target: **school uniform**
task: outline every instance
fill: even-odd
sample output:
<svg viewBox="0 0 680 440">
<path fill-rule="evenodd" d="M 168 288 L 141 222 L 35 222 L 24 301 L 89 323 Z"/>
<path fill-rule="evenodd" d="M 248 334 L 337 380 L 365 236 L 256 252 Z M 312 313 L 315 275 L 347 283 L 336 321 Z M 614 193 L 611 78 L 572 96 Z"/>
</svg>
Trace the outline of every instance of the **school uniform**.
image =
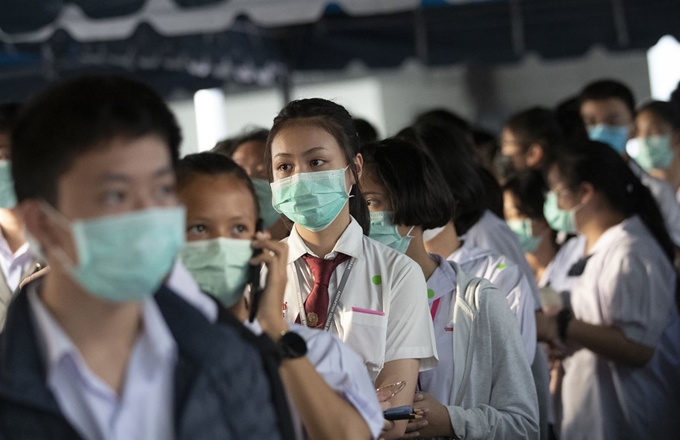
<svg viewBox="0 0 680 440">
<path fill-rule="evenodd" d="M 26 277 L 43 267 L 30 250 L 28 243 L 24 243 L 16 252 L 12 252 L 4 236 L 0 233 L 0 331 L 4 324 L 7 309 L 21 281 Z"/>
<path fill-rule="evenodd" d="M 448 260 L 458 263 L 463 271 L 468 274 L 491 281 L 506 297 L 511 310 L 518 321 L 520 333 L 529 364 L 533 362 L 535 355 L 537 342 L 536 333 L 535 306 L 531 288 L 529 282 L 519 268 L 505 257 L 490 250 L 473 247 L 466 242 L 446 258 Z"/>
<path fill-rule="evenodd" d="M 570 294 L 573 284 L 578 278 L 582 274 L 583 270 L 574 267 L 579 261 L 583 261 L 585 256 L 586 241 L 584 236 L 576 236 L 568 240 L 559 250 L 552 261 L 550 262 L 539 281 L 539 287 L 547 287 L 562 295 L 564 305 L 568 307 L 570 300 Z"/>
<path fill-rule="evenodd" d="M 578 349 L 564 360 L 565 375 L 562 386 L 563 417 L 561 438 L 565 440 L 636 439 L 640 438 L 673 439 L 678 436 L 680 407 L 672 395 L 672 384 L 678 381 L 677 367 L 664 369 L 662 365 L 669 352 L 678 353 L 680 334 L 671 334 L 677 323 L 678 316 L 674 300 L 676 276 L 673 266 L 639 217 L 633 216 L 607 230 L 592 247 L 582 274 L 573 283 L 571 290 L 571 305 L 575 318 L 594 325 L 616 326 L 631 340 L 656 350 L 652 360 L 643 368 L 632 368 L 605 359 L 585 348 Z"/>
<path fill-rule="evenodd" d="M 304 339 L 307 345 L 307 357 L 314 367 L 324 380 L 337 394 L 350 403 L 366 422 L 374 438 L 378 437 L 383 427 L 384 419 L 373 385 L 361 358 L 335 336 L 329 333 L 309 329 L 291 322 L 289 330 L 298 334 Z M 231 316 L 228 311 L 218 305 L 216 301 L 201 291 L 198 285 L 184 266 L 178 261 L 165 284 L 204 314 L 210 322 L 231 323 L 233 327 L 239 326 L 252 335 L 249 340 L 260 349 L 265 363 L 265 367 L 273 378 L 274 386 L 278 384 L 277 365 L 273 365 L 270 354 L 273 342 L 263 334 L 258 321 L 233 324 Z M 306 439 L 299 414 L 292 402 L 287 402 L 293 422 L 293 435 L 299 440 Z"/>
<path fill-rule="evenodd" d="M 629 162 L 629 167 L 645 186 L 649 189 L 657 203 L 663 217 L 667 229 L 672 240 L 676 246 L 680 246 L 680 206 L 677 201 L 676 196 L 671 186 L 666 182 L 660 179 L 654 177 L 640 167 L 632 158 Z"/>
<path fill-rule="evenodd" d="M 435 369 L 419 374 L 421 390 L 429 393 L 447 408 L 452 425 L 457 436 L 466 439 L 539 439 L 537 396 L 529 366 L 522 349 L 522 344 L 515 317 L 509 309 L 504 295 L 488 281 L 466 274 L 459 265 L 437 256 L 439 266 L 428 279 L 427 284 L 432 293 L 429 303 L 436 335 L 439 363 Z"/>
<path fill-rule="evenodd" d="M 336 335 L 362 357 L 371 377 L 374 382 L 386 362 L 402 359 L 419 359 L 421 372 L 433 368 L 437 362 L 436 344 L 427 305 L 427 287 L 421 268 L 410 258 L 364 235 L 361 226 L 352 218 L 350 223 L 339 239 L 331 253 L 324 256 L 313 255 L 294 228 L 286 241 L 289 247 L 288 258 L 288 282 L 285 293 L 283 308 L 284 318 L 290 322 L 300 321 L 304 326 L 306 313 L 304 305 L 314 286 L 314 275 L 302 256 L 309 255 L 327 260 L 335 259 L 340 253 L 351 258 L 339 264 L 332 274 L 328 284 L 329 308 L 328 319 L 330 332 Z M 336 298 L 342 278 L 346 280 L 340 296 Z M 334 311 L 332 305 L 337 301 Z"/>
</svg>

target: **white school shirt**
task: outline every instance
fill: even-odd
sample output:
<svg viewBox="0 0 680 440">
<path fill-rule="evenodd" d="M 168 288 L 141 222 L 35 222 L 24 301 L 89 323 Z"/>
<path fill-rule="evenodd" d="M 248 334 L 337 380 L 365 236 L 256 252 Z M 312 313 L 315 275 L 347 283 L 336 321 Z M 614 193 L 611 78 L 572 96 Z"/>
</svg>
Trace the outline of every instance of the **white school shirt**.
<svg viewBox="0 0 680 440">
<path fill-rule="evenodd" d="M 427 281 L 429 306 L 432 317 L 439 357 L 439 363 L 435 369 L 420 373 L 419 382 L 421 389 L 428 392 L 439 402 L 446 405 L 453 401 L 451 395 L 454 373 L 453 333 L 454 327 L 452 310 L 456 299 L 457 286 L 456 281 L 456 272 L 448 261 L 437 255 L 432 256 L 438 260 L 439 267 L 435 270 Z"/>
<path fill-rule="evenodd" d="M 565 374 L 562 385 L 563 422 L 561 438 L 565 440 L 583 439 L 676 438 L 680 411 L 671 396 L 666 384 L 670 380 L 678 380 L 677 370 L 673 372 L 673 379 L 660 377 L 655 365 L 660 353 L 670 348 L 659 342 L 669 326 L 671 318 L 677 318 L 675 307 L 675 269 L 638 216 L 633 216 L 607 230 L 594 245 L 584 271 L 572 285 L 571 302 L 574 317 L 592 325 L 616 326 L 631 340 L 655 349 L 655 357 L 644 368 L 631 368 L 606 360 L 585 348 L 579 349 L 564 360 Z"/>
<path fill-rule="evenodd" d="M 561 247 L 551 263 L 546 268 L 539 283 L 539 287 L 548 287 L 561 295 L 566 306 L 568 306 L 570 294 L 572 287 L 578 276 L 569 276 L 568 273 L 572 267 L 576 263 L 585 256 L 586 240 L 584 236 L 577 236 L 571 238 Z"/>
<path fill-rule="evenodd" d="M 307 357 L 326 383 L 340 396 L 350 403 L 367 423 L 374 438 L 378 438 L 383 426 L 383 414 L 372 382 L 360 357 L 334 335 L 305 328 L 296 324 L 289 324 L 289 329 L 303 337 L 307 344 Z M 212 324 L 217 321 L 218 314 L 217 305 L 207 294 L 203 293 L 189 272 L 180 262 L 176 263 L 165 285 L 201 312 Z M 298 440 L 306 439 L 299 413 L 292 402 L 289 404 Z M 256 319 L 253 323 L 245 322 L 245 326 L 258 335 L 263 332 Z"/>
<path fill-rule="evenodd" d="M 629 167 L 645 186 L 649 189 L 657 203 L 663 217 L 665 225 L 672 240 L 676 246 L 680 246 L 680 206 L 677 201 L 676 196 L 671 185 L 660 179 L 655 178 L 641 168 L 632 158 L 629 162 Z"/>
<path fill-rule="evenodd" d="M 136 440 L 157 439 L 172 440 L 174 436 L 174 374 L 178 356 L 178 349 L 170 331 L 154 299 L 146 299 L 143 304 L 143 325 L 128 362 L 123 390 L 120 396 L 107 384 L 89 369 L 77 348 L 43 304 L 36 289 L 36 282 L 28 286 L 28 298 L 32 317 L 35 323 L 36 335 L 46 370 L 47 385 L 53 394 L 63 415 L 85 440 Z"/>
<path fill-rule="evenodd" d="M 511 310 L 517 319 L 522 340 L 527 356 L 528 362 L 531 366 L 535 357 L 537 341 L 535 313 L 535 304 L 530 284 L 518 266 L 512 263 L 505 257 L 493 251 L 474 247 L 466 242 L 446 259 L 458 263 L 464 272 L 473 276 L 490 280 L 505 295 Z"/>
<path fill-rule="evenodd" d="M 490 211 L 488 209 L 477 222 L 460 238 L 473 247 L 491 250 L 507 258 L 518 266 L 525 276 L 530 286 L 536 310 L 541 309 L 541 305 L 538 292 L 538 288 L 534 279 L 534 275 L 527 261 L 516 234 L 508 227 L 506 222 Z"/>
<path fill-rule="evenodd" d="M 420 359 L 420 371 L 429 370 L 437 365 L 436 344 L 427 302 L 427 287 L 421 268 L 410 258 L 364 235 L 361 226 L 352 218 L 350 223 L 337 242 L 332 252 L 322 258 L 333 259 L 340 252 L 356 260 L 334 314 L 330 332 L 336 335 L 362 357 L 374 382 L 386 362 L 402 359 Z M 290 322 L 294 322 L 300 313 L 298 293 L 302 296 L 302 305 L 310 293 L 314 283 L 312 272 L 301 257 L 306 254 L 314 255 L 307 247 L 294 227 L 286 240 L 289 246 L 288 261 L 288 282 L 284 296 L 283 315 Z M 349 265 L 349 260 L 339 264 L 329 281 L 329 309 L 333 302 L 340 282 Z M 302 274 L 302 280 L 298 276 L 298 267 Z"/>
<path fill-rule="evenodd" d="M 14 292 L 17 288 L 22 280 L 22 276 L 29 270 L 33 260 L 33 256 L 29 249 L 29 245 L 27 241 L 15 251 L 17 252 L 12 252 L 1 230 L 0 231 L 0 268 L 10 291 Z"/>
</svg>

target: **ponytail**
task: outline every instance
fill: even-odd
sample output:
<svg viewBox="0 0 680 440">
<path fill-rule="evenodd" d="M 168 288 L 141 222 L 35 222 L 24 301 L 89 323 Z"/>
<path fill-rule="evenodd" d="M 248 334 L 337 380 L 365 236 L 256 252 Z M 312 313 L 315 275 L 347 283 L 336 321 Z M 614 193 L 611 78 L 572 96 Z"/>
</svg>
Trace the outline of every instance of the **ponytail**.
<svg viewBox="0 0 680 440">
<path fill-rule="evenodd" d="M 560 173 L 571 189 L 576 189 L 582 182 L 589 182 L 598 191 L 602 193 L 613 209 L 628 217 L 634 215 L 638 215 L 649 231 L 663 250 L 670 262 L 674 264 L 675 248 L 668 232 L 661 212 L 655 200 L 650 191 L 631 170 L 623 159 L 611 148 L 604 144 L 594 141 L 581 141 L 575 145 L 571 145 L 567 148 L 563 148 L 556 164 Z"/>
</svg>

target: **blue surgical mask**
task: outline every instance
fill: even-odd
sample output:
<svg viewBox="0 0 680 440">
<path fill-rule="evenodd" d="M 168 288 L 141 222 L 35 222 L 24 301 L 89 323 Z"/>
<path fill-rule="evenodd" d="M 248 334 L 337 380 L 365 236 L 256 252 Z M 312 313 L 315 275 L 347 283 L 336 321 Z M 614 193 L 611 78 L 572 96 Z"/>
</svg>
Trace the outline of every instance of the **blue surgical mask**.
<svg viewBox="0 0 680 440">
<path fill-rule="evenodd" d="M 591 140 L 605 143 L 614 149 L 617 153 L 622 154 L 625 152 L 630 130 L 628 126 L 618 126 L 602 124 L 599 124 L 595 126 L 588 128 L 588 133 Z"/>
<path fill-rule="evenodd" d="M 45 203 L 45 212 L 55 221 L 71 232 L 75 245 L 77 262 L 73 262 L 62 249 L 54 249 L 53 254 L 58 258 L 71 277 L 87 291 L 93 295 L 112 302 L 138 302 L 150 297 L 157 291 L 173 266 L 177 255 L 184 245 L 185 223 L 185 211 L 183 207 L 155 208 L 86 220 L 67 221 L 61 213 Z"/>
<path fill-rule="evenodd" d="M 548 192 L 544 206 L 544 216 L 551 229 L 569 234 L 575 234 L 577 231 L 576 227 L 575 214 L 582 206 L 582 203 L 570 210 L 561 210 L 558 206 L 558 198 L 556 193 L 551 191 Z"/>
<path fill-rule="evenodd" d="M 634 159 L 644 170 L 649 171 L 653 169 L 663 169 L 669 167 L 673 158 L 673 152 L 671 148 L 671 143 L 670 136 L 650 136 L 652 137 L 638 138 L 636 139 L 639 149 L 638 153 Z"/>
<path fill-rule="evenodd" d="M 346 189 L 345 176 L 346 168 L 328 171 L 301 173 L 271 183 L 273 198 L 273 205 L 277 212 L 281 213 L 297 224 L 311 231 L 316 232 L 326 229 L 338 216 L 349 199 L 349 195 Z"/>
<path fill-rule="evenodd" d="M 11 161 L 0 161 L 0 208 L 9 209 L 16 207 L 17 202 L 11 171 Z"/>
<path fill-rule="evenodd" d="M 269 181 L 262 179 L 251 179 L 257 195 L 260 213 L 260 216 L 263 220 L 264 229 L 268 229 L 275 225 L 280 218 L 280 214 L 275 210 L 272 204 L 272 191 Z"/>
<path fill-rule="evenodd" d="M 406 236 L 402 237 L 398 231 L 397 226 L 392 223 L 393 213 L 388 211 L 370 212 L 370 232 L 369 237 L 401 253 L 405 253 L 413 237 L 410 234 L 414 227 L 410 229 Z"/>
<path fill-rule="evenodd" d="M 522 248 L 525 253 L 533 253 L 541 241 L 541 237 L 537 237 L 533 236 L 532 225 L 531 219 L 516 219 L 512 220 L 506 220 L 509 227 L 515 234 L 518 238 Z"/>
<path fill-rule="evenodd" d="M 181 261 L 189 271 L 203 291 L 214 296 L 226 307 L 234 306 L 242 297 L 248 280 L 249 263 L 253 255 L 253 251 L 250 240 L 221 238 L 188 242 L 179 255 Z"/>
</svg>

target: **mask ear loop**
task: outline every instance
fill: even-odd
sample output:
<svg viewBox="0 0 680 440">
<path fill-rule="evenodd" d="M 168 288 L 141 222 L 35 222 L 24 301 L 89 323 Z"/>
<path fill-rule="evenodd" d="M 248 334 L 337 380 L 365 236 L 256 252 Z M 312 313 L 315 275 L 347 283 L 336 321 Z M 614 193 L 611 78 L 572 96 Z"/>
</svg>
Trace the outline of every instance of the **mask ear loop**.
<svg viewBox="0 0 680 440">
<path fill-rule="evenodd" d="M 411 236 L 411 234 L 415 227 L 415 225 L 411 227 L 404 238 L 409 237 L 413 238 L 413 236 Z"/>
<path fill-rule="evenodd" d="M 42 199 L 41 203 L 41 207 L 48 218 L 56 223 L 61 227 L 70 232 L 73 237 L 74 235 L 72 225 L 65 216 L 46 201 Z M 56 247 L 52 251 L 57 258 L 66 269 L 73 269 L 78 265 L 70 258 L 62 248 Z"/>
</svg>

